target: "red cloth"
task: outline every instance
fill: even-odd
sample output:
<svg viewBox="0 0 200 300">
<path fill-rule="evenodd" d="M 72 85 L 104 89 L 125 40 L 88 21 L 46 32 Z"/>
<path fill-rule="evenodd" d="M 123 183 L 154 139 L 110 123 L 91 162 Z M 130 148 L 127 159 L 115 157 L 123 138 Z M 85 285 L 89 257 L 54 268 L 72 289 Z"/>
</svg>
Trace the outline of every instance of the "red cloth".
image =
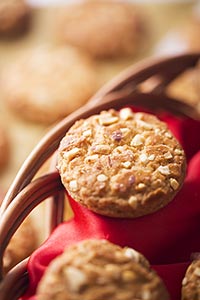
<svg viewBox="0 0 200 300">
<path fill-rule="evenodd" d="M 62 253 L 64 248 L 83 239 L 92 238 L 104 238 L 119 245 L 132 247 L 144 254 L 165 283 L 171 295 L 171 300 L 180 300 L 181 284 L 186 269 L 190 262 L 190 257 L 191 253 L 200 251 L 200 178 L 200 122 L 187 119 L 180 119 L 166 115 L 161 117 L 168 125 L 171 130 L 180 142 L 185 150 L 188 162 L 187 175 L 183 186 L 171 203 L 157 212 L 146 216 L 135 219 L 117 219 L 98 215 L 81 206 L 72 199 L 70 201 L 75 217 L 71 220 L 63 223 L 57 227 L 49 238 L 39 249 L 34 252 L 29 261 L 28 268 L 30 282 L 28 291 L 23 299 L 36 300 L 34 296 L 35 289 L 46 267 L 53 258 Z"/>
</svg>

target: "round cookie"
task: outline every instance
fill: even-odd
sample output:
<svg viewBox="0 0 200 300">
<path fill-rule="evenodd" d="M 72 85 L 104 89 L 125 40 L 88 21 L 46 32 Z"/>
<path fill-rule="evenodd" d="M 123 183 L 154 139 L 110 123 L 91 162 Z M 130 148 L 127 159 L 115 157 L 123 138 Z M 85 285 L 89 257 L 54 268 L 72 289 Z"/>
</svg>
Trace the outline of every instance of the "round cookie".
<svg viewBox="0 0 200 300">
<path fill-rule="evenodd" d="M 5 130 L 0 126 L 0 173 L 1 171 L 5 166 L 8 162 L 9 158 L 9 143 L 7 135 Z"/>
<path fill-rule="evenodd" d="M 37 246 L 37 238 L 36 231 L 33 225 L 32 219 L 28 217 L 22 224 L 13 236 L 10 241 L 5 251 L 3 258 L 3 272 L 6 273 L 13 267 L 22 260 L 29 256 L 36 248 Z M 3 193 L 1 193 L 0 196 L 0 206 L 3 198 Z"/>
<path fill-rule="evenodd" d="M 58 16 L 58 21 L 57 34 L 60 40 L 77 47 L 87 52 L 94 57 L 101 58 L 116 57 L 120 56 L 133 55 L 139 52 L 146 37 L 146 31 L 144 28 L 144 21 L 139 12 L 132 4 L 123 2 L 109 1 L 88 1 L 68 6 L 64 9 L 61 12 Z"/>
<path fill-rule="evenodd" d="M 194 260 L 188 268 L 186 272 L 185 276 L 182 282 L 182 300 L 199 300 L 200 298 L 200 256 L 198 260 Z"/>
<path fill-rule="evenodd" d="M 103 299 L 118 300 L 133 300 L 139 299 L 164 300 L 169 299 L 168 294 L 162 281 L 153 270 L 151 270 L 149 264 L 143 256 L 131 248 L 122 248 L 105 240 L 86 240 L 67 248 L 64 253 L 53 260 L 47 269 L 37 289 L 37 296 L 38 300 L 48 300 L 52 299 L 57 300 L 99 300 Z"/>
<path fill-rule="evenodd" d="M 152 115 L 144 113 L 133 113 L 130 108 L 124 108 L 118 112 L 114 110 L 104 111 L 98 115 L 94 115 L 84 120 L 77 121 L 69 130 L 61 142 L 58 153 L 58 169 L 60 173 L 62 181 L 67 191 L 74 199 L 91 210 L 100 214 L 113 217 L 137 217 L 148 214 L 158 210 L 171 201 L 181 186 L 184 180 L 186 164 L 184 151 L 178 142 L 167 128 L 166 124 L 162 122 Z"/>
<path fill-rule="evenodd" d="M 31 49 L 23 54 L 13 63 L 6 67 L 2 75 L 1 85 L 5 102 L 7 102 L 11 109 L 24 119 L 45 124 L 50 124 L 64 117 L 85 103 L 92 95 L 97 88 L 97 78 L 95 68 L 92 61 L 86 56 L 73 48 L 50 46 L 44 46 Z"/>
<path fill-rule="evenodd" d="M 5 36 L 22 32 L 25 28 L 26 30 L 29 21 L 30 15 L 30 8 L 26 1 L 24 0 L 1 0 L 0 3 L 0 36 Z"/>
<path fill-rule="evenodd" d="M 5 251 L 3 259 L 3 267 L 4 273 L 6 273 L 13 267 L 18 263 L 27 257 L 36 249 L 37 245 L 37 239 L 36 232 L 32 223 L 32 220 L 29 218 L 23 223 L 13 236 Z"/>
</svg>

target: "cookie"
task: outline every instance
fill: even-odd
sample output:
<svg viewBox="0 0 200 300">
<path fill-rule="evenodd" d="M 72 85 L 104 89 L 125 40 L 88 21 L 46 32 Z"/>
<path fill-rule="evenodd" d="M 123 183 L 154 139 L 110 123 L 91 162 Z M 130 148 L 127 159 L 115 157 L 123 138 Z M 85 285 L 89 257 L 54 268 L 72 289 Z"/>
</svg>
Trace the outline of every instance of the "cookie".
<svg viewBox="0 0 200 300">
<path fill-rule="evenodd" d="M 3 272 L 6 273 L 13 267 L 22 260 L 29 256 L 36 248 L 37 246 L 37 235 L 31 218 L 27 218 L 22 224 L 13 236 L 10 241 L 5 251 L 3 258 Z M 1 191 L 0 196 L 0 205 L 1 205 L 3 197 L 3 193 Z"/>
<path fill-rule="evenodd" d="M 58 153 L 58 169 L 60 173 L 62 181 L 67 191 L 72 197 L 76 201 L 85 206 L 89 209 L 100 214 L 113 217 L 125 217 L 132 218 L 142 216 L 156 211 L 163 207 L 171 201 L 182 185 L 185 175 L 186 164 L 184 151 L 167 127 L 165 123 L 160 121 L 157 117 L 144 113 L 133 113 L 130 108 L 125 108 L 118 112 L 114 110 L 104 111 L 98 115 L 94 115 L 84 120 L 77 121 L 69 130 L 61 141 Z"/>
<path fill-rule="evenodd" d="M 192 106 L 200 112 L 200 96 L 199 98 L 200 90 L 200 63 L 198 63 L 198 65 L 193 68 L 189 69 L 180 75 L 174 80 L 171 82 L 167 89 L 167 91 L 168 95 L 180 100 Z"/>
<path fill-rule="evenodd" d="M 9 140 L 7 134 L 5 130 L 1 125 L 0 128 L 0 173 L 2 169 L 4 169 L 7 164 L 9 160 Z"/>
<path fill-rule="evenodd" d="M 200 34 L 200 16 L 194 15 L 196 16 L 192 16 L 179 32 L 180 32 L 180 36 L 182 40 L 185 44 L 186 50 L 192 52 L 196 52 L 200 51 L 200 42 L 199 38 Z"/>
<path fill-rule="evenodd" d="M 5 36 L 9 35 L 17 34 L 27 29 L 30 17 L 30 13 L 31 11 L 30 7 L 25 0 L 1 0 L 0 3 L 0 36 Z"/>
<path fill-rule="evenodd" d="M 4 100 L 14 112 L 15 112 L 21 117 L 27 120 L 47 124 L 51 124 L 64 117 L 84 104 L 92 95 L 97 88 L 97 78 L 95 68 L 92 61 L 86 56 L 73 48 L 60 47 L 54 46 L 44 46 L 28 50 L 24 53 L 3 71 L 1 83 Z"/>
<path fill-rule="evenodd" d="M 94 57 L 99 58 L 107 58 L 133 55 L 139 52 L 146 39 L 146 30 L 143 18 L 137 9 L 130 3 L 111 1 L 88 1 L 68 6 L 59 13 L 57 19 L 57 35 L 60 40 L 77 47 L 87 52 Z"/>
<path fill-rule="evenodd" d="M 105 240 L 85 240 L 67 248 L 64 253 L 51 262 L 44 275 L 37 289 L 37 296 L 38 300 L 48 300 L 52 299 L 57 300 L 79 300 L 77 299 L 92 300 L 110 299 L 113 300 L 128 300 L 139 299 L 164 300 L 169 299 L 168 294 L 163 283 L 156 273 L 150 269 L 149 264 L 143 256 L 131 248 L 122 248 Z"/>
<path fill-rule="evenodd" d="M 182 300 L 199 300 L 200 298 L 200 256 L 198 260 L 194 260 L 188 268 L 184 278 L 182 282 Z"/>
</svg>

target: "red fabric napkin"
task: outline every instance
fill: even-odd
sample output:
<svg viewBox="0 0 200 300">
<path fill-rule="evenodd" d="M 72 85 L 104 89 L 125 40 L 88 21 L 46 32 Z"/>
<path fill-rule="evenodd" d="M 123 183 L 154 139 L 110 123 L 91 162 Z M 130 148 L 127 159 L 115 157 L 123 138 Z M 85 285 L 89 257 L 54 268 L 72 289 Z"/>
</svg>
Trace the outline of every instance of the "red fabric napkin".
<svg viewBox="0 0 200 300">
<path fill-rule="evenodd" d="M 200 122 L 195 121 L 188 119 L 180 119 L 173 116 L 163 115 L 159 117 L 166 122 L 173 133 L 181 143 L 186 153 L 188 164 L 187 175 L 182 188 L 170 204 L 155 213 L 135 219 L 117 219 L 98 215 L 81 206 L 69 197 L 71 205 L 75 215 L 73 219 L 63 223 L 57 227 L 49 238 L 39 249 L 34 252 L 29 261 L 28 268 L 30 282 L 28 290 L 23 299 L 36 300 L 34 293 L 39 281 L 50 261 L 63 252 L 63 249 L 72 244 L 87 238 L 103 238 L 119 245 L 132 247 L 145 255 L 153 267 L 161 277 L 165 283 L 171 296 L 171 300 L 180 300 L 181 282 L 184 276 L 186 269 L 190 262 L 190 258 L 191 252 L 200 252 L 200 178 Z"/>
</svg>

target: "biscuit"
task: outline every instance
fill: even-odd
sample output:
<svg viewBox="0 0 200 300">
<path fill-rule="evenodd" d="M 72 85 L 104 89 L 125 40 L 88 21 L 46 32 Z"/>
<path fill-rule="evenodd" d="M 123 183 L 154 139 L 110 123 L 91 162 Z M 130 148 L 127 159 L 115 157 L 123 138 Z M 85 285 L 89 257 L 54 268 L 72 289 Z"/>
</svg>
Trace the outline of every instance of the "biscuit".
<svg viewBox="0 0 200 300">
<path fill-rule="evenodd" d="M 148 214 L 158 210 L 171 201 L 181 186 L 184 180 L 186 164 L 184 151 L 175 138 L 168 129 L 166 124 L 162 122 L 152 115 L 144 113 L 133 113 L 130 108 L 125 108 L 118 112 L 114 110 L 104 111 L 98 115 L 94 115 L 84 120 L 77 121 L 69 130 L 61 141 L 58 153 L 58 169 L 60 173 L 62 181 L 68 193 L 77 201 L 91 210 L 100 214 L 113 217 L 127 217 L 133 218 Z"/>
<path fill-rule="evenodd" d="M 27 257 L 36 249 L 37 245 L 37 238 L 36 231 L 34 227 L 31 219 L 30 218 L 25 221 L 22 224 L 13 236 L 8 245 L 5 251 L 3 259 L 3 267 L 4 273 L 6 273 L 13 267 L 18 263 Z"/>
<path fill-rule="evenodd" d="M 200 90 L 200 63 L 198 63 L 198 65 L 193 68 L 189 69 L 180 75 L 174 80 L 173 80 L 167 88 L 167 94 L 194 107 L 200 112 L 200 96 L 199 98 Z"/>
<path fill-rule="evenodd" d="M 74 49 L 70 47 L 45 46 L 32 49 L 24 53 L 13 63 L 6 67 L 2 75 L 1 83 L 4 100 L 14 112 L 15 112 L 21 117 L 27 120 L 47 124 L 51 124 L 64 117 L 85 103 L 92 95 L 97 88 L 97 78 L 95 68 L 92 61 L 86 56 Z"/>
<path fill-rule="evenodd" d="M 0 3 L 0 36 L 5 36 L 22 32 L 25 28 L 26 29 L 29 22 L 31 9 L 25 0 L 1 0 Z"/>
<path fill-rule="evenodd" d="M 6 166 L 9 160 L 9 140 L 7 136 L 6 132 L 0 125 L 0 171 Z"/>
<path fill-rule="evenodd" d="M 128 247 L 122 248 L 105 240 L 85 240 L 66 249 L 63 254 L 54 259 L 46 271 L 37 289 L 37 296 L 39 300 L 48 300 L 52 299 L 57 300 L 76 300 L 80 299 L 89 300 L 100 300 L 104 299 L 117 300 L 130 300 L 139 299 L 164 300 L 169 299 L 168 294 L 163 283 L 156 273 L 150 269 L 149 264 L 143 256 L 136 251 Z"/>
<path fill-rule="evenodd" d="M 68 6 L 64 9 L 61 12 L 58 16 L 57 25 L 58 23 L 57 34 L 60 40 L 77 47 L 87 52 L 94 57 L 99 58 L 109 58 L 114 57 L 134 55 L 139 52 L 144 44 L 144 40 L 146 39 L 146 32 L 143 18 L 137 9 L 131 5 L 133 4 L 113 1 L 88 1 Z"/>
<path fill-rule="evenodd" d="M 200 32 L 200 17 L 198 16 L 192 16 L 191 18 L 179 32 L 180 32 L 180 34 L 181 38 L 185 44 L 187 51 L 199 52 L 200 50 L 200 38 L 199 40 Z"/>
<path fill-rule="evenodd" d="M 182 282 L 182 300 L 199 300 L 200 298 L 200 259 L 196 260 L 194 260 L 188 268 L 186 272 L 185 276 Z"/>
</svg>

